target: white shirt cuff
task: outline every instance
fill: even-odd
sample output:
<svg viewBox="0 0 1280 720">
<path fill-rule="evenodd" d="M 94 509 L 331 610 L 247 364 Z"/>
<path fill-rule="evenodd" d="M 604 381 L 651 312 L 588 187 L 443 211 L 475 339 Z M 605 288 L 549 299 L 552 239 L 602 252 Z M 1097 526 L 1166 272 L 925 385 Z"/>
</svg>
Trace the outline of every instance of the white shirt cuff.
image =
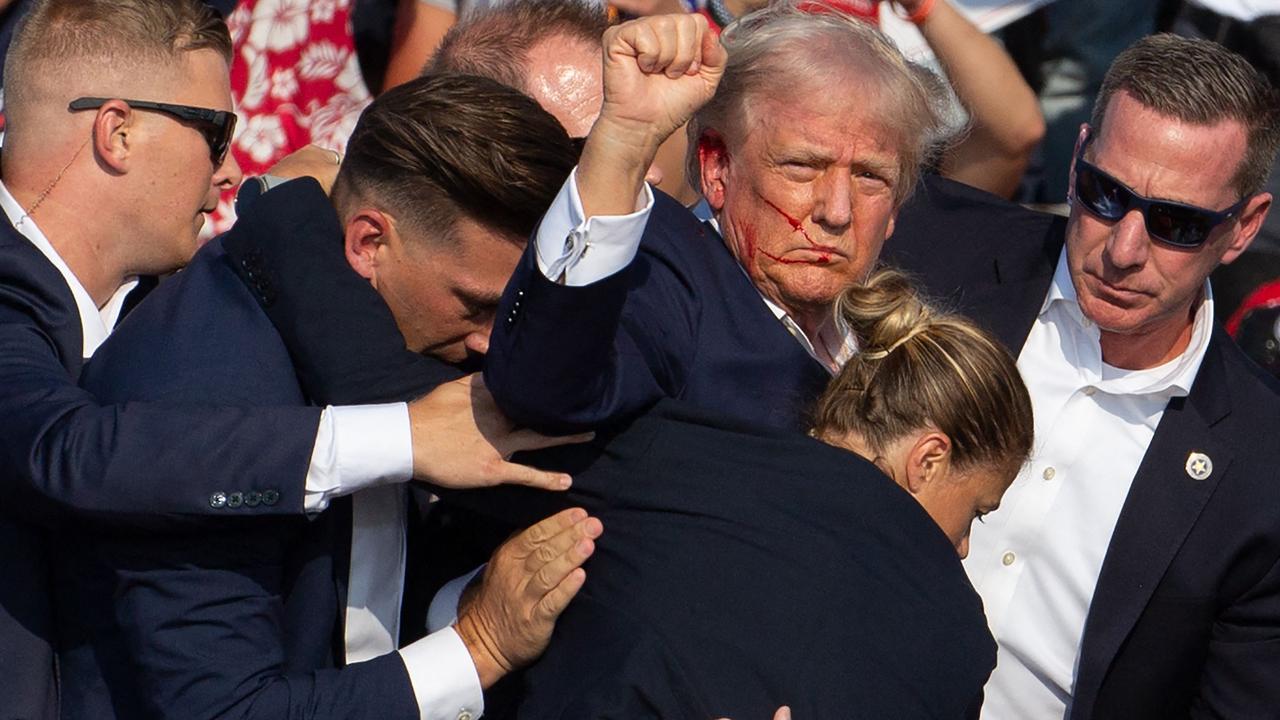
<svg viewBox="0 0 1280 720">
<path fill-rule="evenodd" d="M 486 565 L 481 565 L 472 571 L 448 582 L 436 593 L 429 606 L 427 617 L 427 631 L 432 632 L 453 625 L 457 618 L 457 613 L 462 593 L 474 577 L 485 569 Z"/>
<path fill-rule="evenodd" d="M 378 405 L 330 407 L 323 410 L 305 483 L 304 508 L 307 512 L 319 512 L 325 509 L 333 498 L 351 494 L 363 488 L 408 481 L 413 474 L 413 451 L 408 411 L 405 403 Z"/>
<path fill-rule="evenodd" d="M 654 204 L 653 194 L 646 182 L 635 202 L 640 209 L 628 215 L 614 216 L 595 216 L 586 220 L 577 186 L 575 167 L 562 187 L 540 225 L 535 241 L 539 268 L 547 279 L 573 286 L 584 286 L 603 279 L 627 267 L 635 256 Z"/>
<path fill-rule="evenodd" d="M 453 628 L 445 628 L 398 650 L 410 678 L 422 720 L 461 720 L 465 718 L 479 718 L 484 710 L 483 692 L 470 654 Z"/>
</svg>

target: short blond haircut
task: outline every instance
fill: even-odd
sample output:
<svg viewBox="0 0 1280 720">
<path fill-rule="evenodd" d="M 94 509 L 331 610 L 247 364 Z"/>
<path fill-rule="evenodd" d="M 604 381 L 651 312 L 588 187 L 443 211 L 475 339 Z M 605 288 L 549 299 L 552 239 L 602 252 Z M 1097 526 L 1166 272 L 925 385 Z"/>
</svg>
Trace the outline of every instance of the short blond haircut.
<svg viewBox="0 0 1280 720">
<path fill-rule="evenodd" d="M 25 103 L 35 99 L 39 82 L 62 82 L 68 77 L 76 77 L 85 68 L 104 67 L 122 71 L 149 62 L 172 62 L 187 52 L 206 49 L 216 51 L 230 64 L 232 45 L 227 26 L 213 10 L 199 0 L 37 0 L 16 31 L 6 59 L 4 75 L 5 104 L 8 114 L 21 113 Z"/>
</svg>

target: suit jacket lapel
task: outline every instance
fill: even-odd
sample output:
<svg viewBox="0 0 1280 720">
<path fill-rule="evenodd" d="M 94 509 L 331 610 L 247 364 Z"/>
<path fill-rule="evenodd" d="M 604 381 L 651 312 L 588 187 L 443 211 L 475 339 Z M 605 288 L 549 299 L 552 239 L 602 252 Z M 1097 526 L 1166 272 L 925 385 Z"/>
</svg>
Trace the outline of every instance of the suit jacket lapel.
<svg viewBox="0 0 1280 720">
<path fill-rule="evenodd" d="M 1222 342 L 1230 342 L 1218 329 L 1214 335 L 1189 396 L 1172 400 L 1166 409 L 1131 486 L 1109 546 L 1087 616 L 1076 682 L 1071 718 L 1081 720 L 1090 716 L 1103 680 L 1117 654 L 1222 477 L 1228 472 L 1233 454 L 1212 436 L 1212 426 L 1231 411 L 1221 351 Z M 1191 452 L 1201 452 L 1213 459 L 1213 472 L 1203 480 L 1192 479 L 1185 467 Z"/>
</svg>

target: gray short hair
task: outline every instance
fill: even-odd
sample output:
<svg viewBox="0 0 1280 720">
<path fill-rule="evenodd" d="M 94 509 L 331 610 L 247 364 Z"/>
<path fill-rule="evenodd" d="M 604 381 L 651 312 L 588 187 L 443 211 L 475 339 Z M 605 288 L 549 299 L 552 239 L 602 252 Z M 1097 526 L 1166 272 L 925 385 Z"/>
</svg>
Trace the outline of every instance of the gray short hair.
<svg viewBox="0 0 1280 720">
<path fill-rule="evenodd" d="M 870 24 L 834 10 L 812 9 L 814 2 L 807 2 L 803 11 L 793 1 L 774 4 L 740 18 L 724 30 L 721 39 L 728 53 L 728 64 L 715 96 L 695 114 L 688 125 L 689 151 L 686 170 L 692 180 L 699 177 L 698 141 L 707 130 L 713 129 L 730 139 L 740 139 L 750 121 L 751 99 L 776 94 L 800 79 L 831 70 L 857 71 L 874 82 L 884 100 L 884 127 L 896 133 L 900 160 L 899 184 L 895 190 L 895 204 L 903 202 L 917 183 L 921 167 L 943 149 L 956 129 L 947 125 L 949 95 L 943 80 L 926 68 L 906 60 L 892 40 Z"/>
<path fill-rule="evenodd" d="M 1241 56 L 1211 41 L 1187 38 L 1169 34 L 1158 34 L 1142 38 L 1119 55 L 1106 74 L 1093 110 L 1091 125 L 1100 132 L 1110 101 L 1116 92 L 1124 91 L 1144 106 L 1162 115 L 1193 124 L 1208 125 L 1228 120 L 1240 122 L 1248 129 L 1248 145 L 1245 156 L 1233 179 L 1233 185 L 1242 197 L 1262 191 L 1280 146 L 1280 97 L 1263 74 L 1254 68 Z"/>
</svg>

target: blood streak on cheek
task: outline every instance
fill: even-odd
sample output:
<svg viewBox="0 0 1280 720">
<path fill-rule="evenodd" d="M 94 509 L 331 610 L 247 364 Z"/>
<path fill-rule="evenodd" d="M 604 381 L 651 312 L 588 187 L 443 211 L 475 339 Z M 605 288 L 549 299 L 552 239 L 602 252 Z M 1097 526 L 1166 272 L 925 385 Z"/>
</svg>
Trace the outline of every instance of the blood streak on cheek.
<svg viewBox="0 0 1280 720">
<path fill-rule="evenodd" d="M 768 252 L 761 250 L 761 254 L 780 264 L 797 264 L 814 261 L 809 261 L 793 259 L 788 259 L 768 253 Z M 830 261 L 829 256 L 823 255 L 816 261 L 820 263 L 825 263 Z"/>
<path fill-rule="evenodd" d="M 813 248 L 821 253 L 818 262 L 823 263 L 829 263 L 831 258 L 830 254 L 836 252 L 836 249 L 830 246 L 818 245 L 808 234 L 800 220 L 793 217 L 768 199 L 761 197 L 764 202 L 782 216 L 792 228 L 794 232 L 799 232 L 804 238 Z M 788 264 L 801 261 L 786 261 L 775 258 L 780 262 L 784 262 Z"/>
</svg>

